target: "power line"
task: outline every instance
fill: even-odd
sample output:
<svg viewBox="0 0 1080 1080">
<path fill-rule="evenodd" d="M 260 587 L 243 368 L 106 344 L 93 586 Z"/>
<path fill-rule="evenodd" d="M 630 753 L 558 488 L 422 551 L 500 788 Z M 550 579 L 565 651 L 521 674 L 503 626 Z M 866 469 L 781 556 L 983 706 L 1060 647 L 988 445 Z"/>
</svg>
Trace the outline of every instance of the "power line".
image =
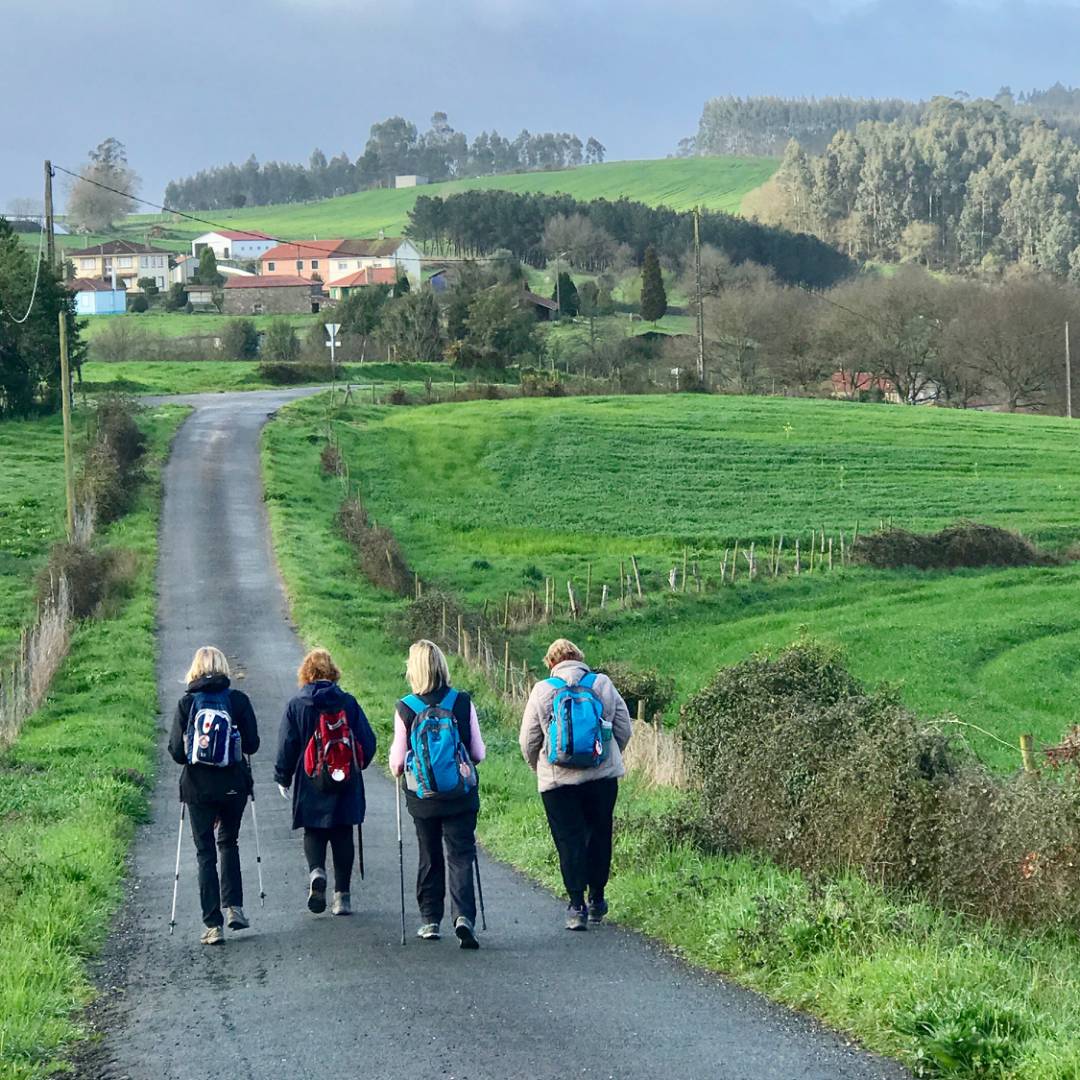
<svg viewBox="0 0 1080 1080">
<path fill-rule="evenodd" d="M 9 314 L 7 316 L 11 322 L 17 325 L 25 324 L 32 313 L 38 289 L 43 258 L 44 243 L 46 230 L 42 227 L 39 232 L 39 248 L 32 291 L 26 312 L 21 318 L 15 318 Z"/>
</svg>

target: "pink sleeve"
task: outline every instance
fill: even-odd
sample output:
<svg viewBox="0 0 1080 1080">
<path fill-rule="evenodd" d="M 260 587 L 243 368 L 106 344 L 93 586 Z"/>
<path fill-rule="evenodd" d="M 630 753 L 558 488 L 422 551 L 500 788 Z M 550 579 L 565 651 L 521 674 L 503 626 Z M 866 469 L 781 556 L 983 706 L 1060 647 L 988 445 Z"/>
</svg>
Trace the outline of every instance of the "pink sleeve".
<svg viewBox="0 0 1080 1080">
<path fill-rule="evenodd" d="M 474 764 L 482 762 L 486 755 L 486 748 L 480 730 L 475 706 L 470 703 L 471 714 L 470 719 L 470 744 L 469 749 L 471 758 Z"/>
<path fill-rule="evenodd" d="M 400 776 L 404 773 L 407 745 L 407 736 L 405 724 L 400 714 L 395 711 L 394 726 L 394 735 L 389 754 L 389 765 L 391 772 L 394 776 Z"/>
</svg>

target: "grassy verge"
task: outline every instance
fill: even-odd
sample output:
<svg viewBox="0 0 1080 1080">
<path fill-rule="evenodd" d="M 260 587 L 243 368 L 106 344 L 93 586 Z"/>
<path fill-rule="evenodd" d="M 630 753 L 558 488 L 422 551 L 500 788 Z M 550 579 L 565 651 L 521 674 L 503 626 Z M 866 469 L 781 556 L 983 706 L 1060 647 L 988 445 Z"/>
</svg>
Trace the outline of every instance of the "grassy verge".
<svg viewBox="0 0 1080 1080">
<path fill-rule="evenodd" d="M 126 393 L 159 395 L 203 393 L 281 388 L 260 377 L 258 361 L 102 361 L 85 363 L 82 370 L 83 388 L 88 394 L 119 390 Z M 357 384 L 402 384 L 411 392 L 422 392 L 425 381 L 443 385 L 464 384 L 477 379 L 487 382 L 510 382 L 516 380 L 516 373 L 481 374 L 465 371 L 456 371 L 445 364 L 429 363 L 374 363 L 340 365 L 340 379 Z"/>
<path fill-rule="evenodd" d="M 70 653 L 52 687 L 46 705 L 30 719 L 17 741 L 0 759 L 0 1078 L 29 1080 L 51 1075 L 65 1044 L 80 1034 L 73 1012 L 92 996 L 83 961 L 99 947 L 119 896 L 126 852 L 135 824 L 144 813 L 152 777 L 156 714 L 154 565 L 156 556 L 161 461 L 185 411 L 171 407 L 145 415 L 145 425 L 151 437 L 149 478 L 135 510 L 108 529 L 98 542 L 135 551 L 139 567 L 130 592 L 112 618 L 80 624 L 73 636 Z"/>
<path fill-rule="evenodd" d="M 620 800 L 615 879 L 610 895 L 619 920 L 666 942 L 689 960 L 820 1017 L 878 1052 L 902 1059 L 928 1076 L 1066 1080 L 1080 1075 L 1080 1034 L 1074 1020 L 1080 1004 L 1080 940 L 1062 933 L 1021 934 L 955 917 L 857 881 L 813 882 L 758 859 L 709 854 L 684 837 L 693 810 L 677 792 L 647 790 L 631 779 Z M 360 578 L 351 552 L 332 524 L 342 494 L 337 481 L 318 477 L 318 416 L 309 404 L 285 408 L 264 434 L 263 459 L 273 536 L 298 626 L 305 640 L 332 648 L 346 679 L 386 736 L 393 701 L 401 691 L 403 647 L 387 633 L 403 602 L 379 592 Z M 478 693 L 490 755 L 483 768 L 482 839 L 492 852 L 558 889 L 557 866 L 532 777 L 517 755 L 513 720 L 482 687 Z M 351 464 L 384 450 L 373 434 L 379 414 L 357 416 Z M 469 686 L 476 676 L 459 670 L 460 681 Z"/>
<path fill-rule="evenodd" d="M 59 415 L 35 419 L 0 423 L 0 598 L 0 670 L 16 649 L 20 631 L 32 617 L 36 574 L 45 561 L 50 546 L 62 537 L 64 530 L 64 486 L 62 425 Z M 76 415 L 76 448 L 81 452 L 84 418 Z"/>
</svg>

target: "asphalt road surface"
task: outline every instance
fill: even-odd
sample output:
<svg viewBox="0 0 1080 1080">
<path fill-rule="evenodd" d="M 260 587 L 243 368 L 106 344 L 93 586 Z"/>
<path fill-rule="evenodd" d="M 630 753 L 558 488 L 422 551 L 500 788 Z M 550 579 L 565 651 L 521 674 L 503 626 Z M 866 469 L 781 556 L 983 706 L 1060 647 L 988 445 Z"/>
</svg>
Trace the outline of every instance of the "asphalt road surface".
<svg viewBox="0 0 1080 1080">
<path fill-rule="evenodd" d="M 640 936 L 609 925 L 578 935 L 562 930 L 564 903 L 499 863 L 481 859 L 489 928 L 477 953 L 460 950 L 452 936 L 432 944 L 413 937 L 418 921 L 411 885 L 416 866 L 415 836 L 406 833 L 407 947 L 401 945 L 393 787 L 377 766 L 367 772 L 366 882 L 353 881 L 353 917 L 310 916 L 305 907 L 307 875 L 299 837 L 291 832 L 289 809 L 271 781 L 276 730 L 301 653 L 271 552 L 259 474 L 258 433 L 268 415 L 297 391 L 188 397 L 198 407 L 179 432 L 166 472 L 159 574 L 161 763 L 150 823 L 137 835 L 129 894 L 97 973 L 105 994 L 96 1019 L 105 1035 L 77 1065 L 78 1075 L 103 1080 L 264 1080 L 301 1077 L 502 1080 L 506 1078 L 661 1078 L 735 1080 L 863 1080 L 908 1076 L 899 1066 L 868 1056 L 808 1019 L 686 966 Z M 258 714 L 264 747 L 254 760 L 266 903 L 259 905 L 251 814 L 240 831 L 246 906 L 253 927 L 213 949 L 201 945 L 193 846 L 185 830 L 176 933 L 167 933 L 178 823 L 177 768 L 164 752 L 165 725 L 183 688 L 181 680 L 195 647 L 214 643 L 226 652 Z"/>
</svg>

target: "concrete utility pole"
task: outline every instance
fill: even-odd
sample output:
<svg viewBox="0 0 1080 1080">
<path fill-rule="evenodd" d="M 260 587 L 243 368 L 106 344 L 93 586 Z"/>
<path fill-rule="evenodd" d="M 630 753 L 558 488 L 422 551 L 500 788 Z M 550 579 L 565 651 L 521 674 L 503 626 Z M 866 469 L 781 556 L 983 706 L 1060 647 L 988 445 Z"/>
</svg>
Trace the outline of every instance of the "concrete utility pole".
<svg viewBox="0 0 1080 1080">
<path fill-rule="evenodd" d="M 1066 417 L 1071 419 L 1073 415 L 1072 406 L 1071 365 L 1070 330 L 1070 325 L 1068 321 L 1065 322 L 1065 359 L 1066 381 Z"/>
<path fill-rule="evenodd" d="M 46 232 L 47 258 L 50 269 L 54 269 L 56 265 L 55 254 L 55 241 L 52 185 L 53 171 L 50 160 L 45 160 L 44 165 L 45 188 L 44 195 L 45 220 L 44 225 Z"/>
<path fill-rule="evenodd" d="M 694 232 L 695 266 L 697 315 L 698 359 L 698 379 L 703 385 L 705 378 L 705 346 L 704 323 L 702 296 L 702 280 L 699 217 L 699 209 L 695 207 L 693 212 Z"/>
<path fill-rule="evenodd" d="M 66 496 L 66 515 L 67 535 L 69 542 L 75 540 L 75 502 L 71 426 L 71 390 L 66 321 L 67 312 L 65 308 L 58 313 L 60 353 L 65 480 Z"/>
</svg>

